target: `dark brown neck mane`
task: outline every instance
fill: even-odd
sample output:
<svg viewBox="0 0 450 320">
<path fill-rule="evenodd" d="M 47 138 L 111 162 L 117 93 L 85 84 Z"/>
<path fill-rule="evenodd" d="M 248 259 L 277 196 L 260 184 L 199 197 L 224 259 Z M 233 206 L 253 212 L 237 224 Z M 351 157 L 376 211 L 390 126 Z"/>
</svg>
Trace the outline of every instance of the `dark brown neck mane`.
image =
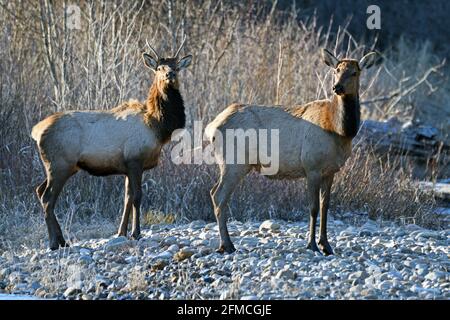
<svg viewBox="0 0 450 320">
<path fill-rule="evenodd" d="M 358 132 L 360 124 L 360 111 L 359 94 L 354 95 L 346 95 L 342 96 L 334 95 L 332 99 L 332 106 L 335 110 L 334 115 L 334 126 L 336 133 L 342 136 L 350 138 L 354 138 Z"/>
<path fill-rule="evenodd" d="M 174 130 L 184 128 L 185 124 L 185 112 L 183 99 L 178 89 L 172 85 L 167 85 L 162 88 L 159 88 L 155 80 L 149 91 L 147 102 L 146 100 L 147 116 L 148 122 L 151 127 L 156 129 L 157 136 L 160 142 L 164 144 L 169 140 Z"/>
</svg>

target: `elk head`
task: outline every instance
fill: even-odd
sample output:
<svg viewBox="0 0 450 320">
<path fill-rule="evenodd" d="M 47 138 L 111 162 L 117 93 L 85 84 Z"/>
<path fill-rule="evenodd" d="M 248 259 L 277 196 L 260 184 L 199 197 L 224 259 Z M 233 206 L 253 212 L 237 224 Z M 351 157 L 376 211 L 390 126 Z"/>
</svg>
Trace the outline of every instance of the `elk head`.
<svg viewBox="0 0 450 320">
<path fill-rule="evenodd" d="M 327 49 L 323 49 L 322 54 L 323 61 L 330 67 L 334 68 L 334 76 L 333 89 L 334 93 L 341 96 L 348 95 L 356 95 L 359 90 L 359 79 L 361 70 L 370 68 L 375 62 L 378 55 L 376 52 L 371 52 L 367 54 L 359 61 L 351 59 L 345 59 L 339 60 L 329 51 Z"/>
<path fill-rule="evenodd" d="M 171 86 L 178 89 L 178 80 L 177 75 L 180 70 L 188 67 L 192 60 L 192 55 L 187 55 L 180 59 L 177 58 L 181 50 L 184 45 L 186 38 L 185 37 L 176 53 L 172 57 L 166 58 L 161 57 L 151 45 L 147 41 L 147 45 L 151 51 L 152 55 L 148 53 L 143 53 L 144 64 L 155 73 L 155 81 L 160 89 L 164 89 L 166 87 Z"/>
</svg>

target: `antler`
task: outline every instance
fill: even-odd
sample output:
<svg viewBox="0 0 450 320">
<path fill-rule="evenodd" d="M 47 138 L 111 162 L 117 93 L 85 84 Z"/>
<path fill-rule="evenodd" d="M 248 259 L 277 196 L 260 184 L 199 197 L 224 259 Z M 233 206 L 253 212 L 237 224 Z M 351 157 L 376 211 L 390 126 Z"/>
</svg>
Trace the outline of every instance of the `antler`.
<svg viewBox="0 0 450 320">
<path fill-rule="evenodd" d="M 159 56 L 154 48 L 148 43 L 148 42 L 146 38 L 146 44 L 153 53 L 154 54 L 156 59 L 158 60 L 160 59 Z"/>
<path fill-rule="evenodd" d="M 185 43 L 186 39 L 186 35 L 185 34 L 182 42 L 179 48 L 174 56 L 175 59 L 176 57 L 177 59 L 178 55 L 183 47 Z"/>
</svg>

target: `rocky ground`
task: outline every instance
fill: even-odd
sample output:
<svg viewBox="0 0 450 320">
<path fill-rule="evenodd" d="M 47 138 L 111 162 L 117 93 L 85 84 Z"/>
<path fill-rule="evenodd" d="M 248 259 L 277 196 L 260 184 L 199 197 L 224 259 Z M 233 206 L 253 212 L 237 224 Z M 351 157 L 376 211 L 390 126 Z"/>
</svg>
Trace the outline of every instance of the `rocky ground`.
<svg viewBox="0 0 450 320">
<path fill-rule="evenodd" d="M 233 254 L 219 255 L 214 250 L 218 245 L 218 235 L 216 223 L 206 224 L 201 221 L 195 221 L 187 225 L 155 225 L 143 232 L 143 239 L 133 242 L 123 237 L 82 241 L 69 248 L 51 252 L 45 250 L 25 249 L 21 252 L 5 252 L 0 258 L 0 294 L 9 293 L 31 295 L 44 298 L 75 299 L 283 299 L 450 299 L 450 262 L 449 258 L 450 230 L 432 231 L 413 225 L 400 226 L 384 222 L 382 224 L 368 220 L 361 226 L 353 226 L 339 220 L 329 221 L 329 240 L 335 250 L 335 256 L 325 256 L 306 250 L 307 222 L 292 223 L 273 221 L 254 223 L 229 223 L 230 232 L 238 250 Z"/>
</svg>

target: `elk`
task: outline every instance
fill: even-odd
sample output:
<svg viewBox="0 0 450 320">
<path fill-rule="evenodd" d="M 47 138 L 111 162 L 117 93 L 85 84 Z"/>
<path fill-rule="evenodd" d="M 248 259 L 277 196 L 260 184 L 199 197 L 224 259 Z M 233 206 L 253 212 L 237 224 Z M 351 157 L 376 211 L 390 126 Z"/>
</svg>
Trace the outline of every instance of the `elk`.
<svg viewBox="0 0 450 320">
<path fill-rule="evenodd" d="M 329 205 L 331 188 L 335 173 L 339 171 L 351 154 L 352 140 L 357 134 L 360 123 L 359 83 L 361 70 L 373 66 L 377 56 L 375 52 L 368 53 L 359 61 L 351 59 L 338 59 L 328 50 L 322 49 L 322 58 L 325 63 L 334 69 L 333 95 L 331 100 L 318 100 L 299 106 L 268 106 L 232 104 L 220 113 L 205 129 L 205 134 L 213 148 L 213 153 L 220 168 L 220 177 L 210 192 L 220 234 L 220 245 L 217 251 L 230 253 L 236 251 L 227 230 L 225 209 L 233 190 L 243 177 L 253 169 L 263 175 L 267 167 L 258 157 L 253 164 L 247 160 L 256 147 L 237 151 L 246 153 L 244 163 L 226 163 L 227 144 L 236 142 L 236 135 L 225 135 L 227 130 L 243 129 L 268 130 L 275 129 L 279 131 L 279 158 L 278 171 L 274 174 L 265 176 L 275 179 L 283 179 L 306 178 L 310 217 L 308 249 L 320 252 L 319 248 L 327 255 L 334 254 L 327 238 L 327 213 Z M 319 208 L 320 210 L 320 232 L 319 247 L 316 242 L 316 224 Z"/>
<path fill-rule="evenodd" d="M 130 212 L 133 211 L 131 237 L 137 240 L 140 236 L 140 206 L 142 194 L 141 183 L 143 172 L 157 165 L 162 146 L 168 142 L 173 131 L 185 126 L 185 111 L 183 99 L 179 91 L 178 72 L 189 66 L 192 60 L 192 54 L 179 59 L 177 58 L 185 42 L 185 37 L 176 53 L 171 58 L 163 58 L 146 42 L 153 55 L 146 53 L 142 54 L 144 65 L 154 72 L 154 80 L 149 90 L 148 97 L 144 104 L 132 99 L 108 111 L 71 111 L 55 113 L 35 125 L 32 130 L 32 137 L 37 143 L 42 162 L 45 168 L 46 178 L 36 189 L 45 214 L 45 221 L 48 229 L 50 249 L 54 250 L 67 245 L 55 215 L 54 210 L 58 196 L 67 180 L 79 170 L 83 170 L 94 176 L 125 175 L 125 201 L 118 236 L 127 236 L 127 231 Z"/>
</svg>

